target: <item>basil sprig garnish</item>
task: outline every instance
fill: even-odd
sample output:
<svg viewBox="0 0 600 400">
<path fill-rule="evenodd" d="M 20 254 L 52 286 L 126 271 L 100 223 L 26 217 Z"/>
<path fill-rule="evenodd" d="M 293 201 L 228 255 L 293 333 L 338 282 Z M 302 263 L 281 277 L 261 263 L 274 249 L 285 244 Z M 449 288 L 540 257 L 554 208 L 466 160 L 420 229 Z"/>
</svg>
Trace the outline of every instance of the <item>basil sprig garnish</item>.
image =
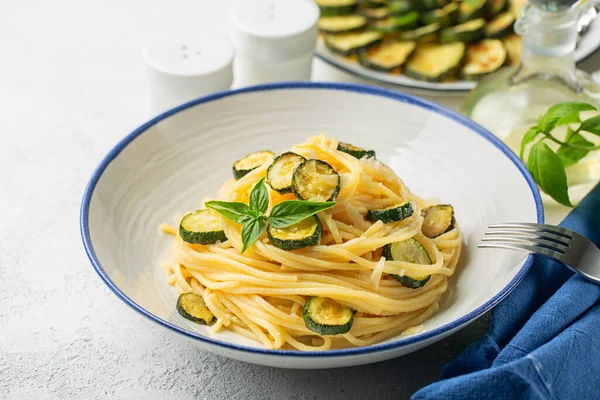
<svg viewBox="0 0 600 400">
<path fill-rule="evenodd" d="M 242 202 L 210 201 L 204 205 L 237 223 L 243 224 L 241 235 L 243 245 L 241 253 L 244 253 L 264 232 L 268 223 L 276 228 L 286 228 L 320 212 L 333 207 L 336 203 L 332 201 L 326 202 L 316 202 L 296 200 L 288 200 L 275 205 L 268 216 L 266 214 L 269 204 L 268 190 L 264 182 L 265 178 L 262 178 L 253 188 L 250 194 L 248 205 Z"/>
<path fill-rule="evenodd" d="M 597 110 L 592 104 L 578 102 L 558 103 L 550 108 L 545 114 L 539 117 L 536 126 L 531 127 L 525 134 L 521 142 L 520 157 L 524 161 L 535 181 L 541 189 L 559 203 L 567 206 L 572 207 L 568 192 L 567 176 L 564 168 L 576 164 L 590 152 L 600 148 L 589 141 L 583 136 L 582 132 L 600 136 L 600 115 L 581 121 L 579 114 L 583 111 Z M 567 126 L 567 133 L 564 140 L 559 140 L 552 132 L 556 127 L 573 123 L 581 123 L 575 131 Z M 560 146 L 556 152 L 544 141 L 551 141 Z M 528 153 L 526 154 L 527 147 L 532 144 Z"/>
</svg>

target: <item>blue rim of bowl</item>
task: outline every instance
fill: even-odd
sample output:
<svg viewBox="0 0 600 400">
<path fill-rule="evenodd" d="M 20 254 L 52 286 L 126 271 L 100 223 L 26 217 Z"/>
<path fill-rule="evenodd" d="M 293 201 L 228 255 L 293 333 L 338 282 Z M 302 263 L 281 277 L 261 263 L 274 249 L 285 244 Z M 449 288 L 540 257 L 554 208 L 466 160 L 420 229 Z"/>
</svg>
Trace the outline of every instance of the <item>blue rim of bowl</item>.
<svg viewBox="0 0 600 400">
<path fill-rule="evenodd" d="M 197 105 L 240 94 L 267 91 L 303 89 L 334 90 L 379 96 L 414 105 L 444 116 L 465 126 L 489 141 L 514 163 L 529 185 L 535 202 L 537 214 L 537 222 L 543 223 L 543 207 L 541 197 L 536 185 L 526 168 L 514 153 L 496 137 L 482 127 L 466 117 L 445 107 L 412 95 L 391 90 L 356 84 L 309 82 L 282 82 L 284 83 L 267 84 L 232 90 L 217 93 L 188 102 L 167 111 L 145 123 L 122 139 L 105 157 L 94 171 L 84 192 L 80 213 L 80 227 L 84 248 L 95 270 L 108 287 L 123 301 L 142 315 L 165 327 L 185 336 L 213 345 L 247 353 L 251 353 L 260 355 L 328 358 L 344 356 L 353 356 L 393 350 L 432 338 L 457 328 L 477 318 L 495 306 L 509 294 L 524 277 L 532 265 L 533 256 L 529 255 L 518 273 L 501 291 L 481 306 L 454 321 L 430 331 L 390 342 L 364 347 L 322 351 L 272 350 L 234 344 L 211 338 L 189 331 L 162 319 L 148 311 L 124 294 L 109 277 L 96 256 L 89 232 L 89 215 L 90 203 L 96 186 L 104 171 L 110 164 L 128 145 L 152 126 L 172 115 Z"/>
</svg>

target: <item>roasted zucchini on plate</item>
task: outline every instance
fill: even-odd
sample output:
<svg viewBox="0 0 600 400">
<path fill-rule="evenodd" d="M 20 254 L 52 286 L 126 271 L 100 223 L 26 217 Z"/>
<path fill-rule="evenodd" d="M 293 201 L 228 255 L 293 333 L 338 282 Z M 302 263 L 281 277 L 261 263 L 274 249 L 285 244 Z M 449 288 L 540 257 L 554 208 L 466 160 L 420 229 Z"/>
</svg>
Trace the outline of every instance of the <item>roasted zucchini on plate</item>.
<svg viewBox="0 0 600 400">
<path fill-rule="evenodd" d="M 419 18 L 419 12 L 412 11 L 405 14 L 398 16 L 389 17 L 383 20 L 375 22 L 372 27 L 372 29 L 378 32 L 385 33 L 393 33 L 415 28 L 418 24 Z"/>
<path fill-rule="evenodd" d="M 436 24 L 442 27 L 447 27 L 451 25 L 456 21 L 458 14 L 458 5 L 455 3 L 451 3 L 442 8 L 422 13 L 420 17 L 421 22 L 425 25 Z"/>
<path fill-rule="evenodd" d="M 318 27 L 321 32 L 328 33 L 347 33 L 363 29 L 367 25 L 367 21 L 366 17 L 359 15 L 345 15 L 343 16 L 331 16 L 321 17 L 318 22 Z"/>
<path fill-rule="evenodd" d="M 382 254 L 387 260 L 400 261 L 417 264 L 430 265 L 432 264 L 432 260 L 424 247 L 416 238 L 410 238 L 406 240 L 392 243 L 385 246 Z M 430 279 L 432 275 L 414 276 L 390 274 L 394 279 L 404 286 L 410 288 L 418 288 L 424 286 Z"/>
<path fill-rule="evenodd" d="M 363 70 L 364 77 L 387 83 L 412 86 L 427 89 L 443 89 L 462 90 L 472 85 L 469 81 L 476 80 L 497 69 L 497 65 L 482 65 L 480 61 L 475 68 L 472 63 L 462 71 L 461 51 L 466 55 L 467 46 L 473 44 L 489 45 L 484 39 L 502 39 L 512 65 L 516 63 L 521 41 L 513 39 L 512 34 L 516 13 L 509 6 L 510 0 L 357 0 L 352 13 L 341 16 L 321 18 L 320 29 L 326 34 L 323 41 L 331 51 L 327 56 L 318 51 L 326 61 L 338 66 L 331 52 L 347 57 L 349 62 L 338 67 L 360 75 L 360 69 L 350 64 L 357 62 L 363 67 L 373 71 L 392 74 L 389 78 Z M 399 74 L 424 82 L 411 84 L 400 78 Z M 435 47 L 461 41 L 465 46 Z M 319 0 L 322 2 L 339 4 L 349 0 Z M 402 46 L 396 42 L 415 42 Z M 460 82 L 448 83 L 459 78 Z M 498 52 L 500 47 L 493 47 Z"/>
<path fill-rule="evenodd" d="M 366 67 L 378 71 L 387 72 L 395 70 L 403 65 L 416 47 L 416 42 L 410 41 L 406 41 L 404 42 L 394 42 L 374 47 L 360 53 L 359 62 Z"/>
<path fill-rule="evenodd" d="M 303 316 L 306 328 L 320 335 L 335 335 L 347 333 L 351 329 L 353 322 L 354 311 L 350 308 L 342 305 L 331 299 L 323 297 L 312 297 L 308 299 L 303 308 Z"/>
<path fill-rule="evenodd" d="M 422 8 L 417 1 L 409 0 L 392 0 L 386 5 L 390 15 L 402 15 L 411 11 L 418 11 Z"/>
<path fill-rule="evenodd" d="M 356 7 L 356 0 L 315 0 L 320 10 L 322 16 L 345 15 L 353 12 Z"/>
<path fill-rule="evenodd" d="M 360 51 L 368 48 L 381 42 L 383 36 L 380 32 L 364 31 L 366 32 L 341 34 L 333 35 L 325 35 L 325 43 L 329 49 L 335 53 L 346 56 L 359 53 Z"/>
<path fill-rule="evenodd" d="M 515 18 L 513 14 L 509 12 L 501 14 L 497 16 L 486 25 L 485 29 L 485 33 L 486 37 L 491 38 L 500 38 L 504 37 L 513 32 L 513 27 L 515 22 Z"/>
<path fill-rule="evenodd" d="M 510 0 L 488 0 L 488 10 L 486 16 L 488 19 L 493 17 L 501 13 L 506 10 L 509 6 L 509 4 Z"/>
<path fill-rule="evenodd" d="M 439 45 L 435 44 L 431 44 L 419 46 L 407 63 L 404 69 L 405 75 L 420 80 L 431 82 L 441 82 L 446 79 L 454 77 L 460 69 L 465 53 L 465 44 L 461 42 L 452 43 Z"/>
<path fill-rule="evenodd" d="M 521 51 L 522 47 L 521 42 L 521 37 L 513 33 L 502 39 L 504 45 L 507 51 L 507 55 L 508 61 L 510 65 L 519 65 L 521 58 Z"/>
<path fill-rule="evenodd" d="M 440 30 L 440 26 L 437 24 L 431 24 L 416 29 L 402 32 L 398 36 L 398 40 L 403 41 L 416 41 L 420 43 L 425 42 L 430 42 L 435 41 L 437 36 L 437 32 Z"/>
<path fill-rule="evenodd" d="M 439 43 L 445 43 L 458 42 L 471 43 L 479 40 L 484 37 L 485 31 L 485 19 L 480 18 L 447 28 L 441 30 L 439 34 Z"/>
<path fill-rule="evenodd" d="M 458 20 L 461 22 L 469 21 L 470 20 L 484 17 L 486 13 L 487 9 L 487 0 L 468 0 L 466 1 L 462 1 L 459 6 Z"/>
<path fill-rule="evenodd" d="M 358 0 L 359 4 L 365 7 L 370 8 L 379 8 L 379 7 L 387 5 L 388 1 L 389 0 Z"/>
<path fill-rule="evenodd" d="M 461 78 L 469 80 L 476 80 L 499 69 L 506 64 L 507 58 L 507 51 L 501 40 L 497 39 L 487 39 L 472 45 L 467 49 L 466 62 L 461 71 Z"/>
<path fill-rule="evenodd" d="M 423 9 L 428 10 L 437 9 L 443 7 L 452 1 L 450 0 L 419 0 L 416 2 L 420 2 L 421 6 Z"/>
<path fill-rule="evenodd" d="M 387 7 L 370 8 L 364 7 L 360 7 L 357 13 L 363 16 L 370 20 L 381 20 L 391 16 Z"/>
<path fill-rule="evenodd" d="M 326 34 L 322 42 L 331 52 L 322 51 L 322 43 L 316 54 L 326 61 L 348 72 L 383 83 L 433 90 L 467 90 L 473 87 L 472 81 L 480 78 L 495 70 L 496 65 L 490 66 L 483 71 L 471 73 L 471 65 L 461 73 L 461 65 L 447 65 L 457 62 L 455 57 L 442 57 L 436 52 L 436 59 L 426 56 L 429 61 L 426 65 L 421 62 L 423 56 L 432 50 L 421 51 L 421 47 L 458 42 L 462 42 L 467 46 L 480 43 L 485 39 L 502 39 L 511 65 L 517 64 L 521 41 L 513 36 L 513 27 L 517 13 L 515 6 L 511 4 L 511 0 L 355 0 L 318 0 L 319 6 L 356 6 L 351 13 L 342 14 L 336 10 L 337 17 L 323 17 L 319 28 Z M 338 63 L 333 53 L 348 57 L 345 62 Z M 433 75 L 421 71 L 433 69 L 445 72 Z M 404 46 L 398 45 L 398 41 L 415 43 L 414 49 L 412 44 Z M 404 79 L 400 74 L 412 79 Z M 415 69 L 414 64 L 420 65 Z"/>
</svg>

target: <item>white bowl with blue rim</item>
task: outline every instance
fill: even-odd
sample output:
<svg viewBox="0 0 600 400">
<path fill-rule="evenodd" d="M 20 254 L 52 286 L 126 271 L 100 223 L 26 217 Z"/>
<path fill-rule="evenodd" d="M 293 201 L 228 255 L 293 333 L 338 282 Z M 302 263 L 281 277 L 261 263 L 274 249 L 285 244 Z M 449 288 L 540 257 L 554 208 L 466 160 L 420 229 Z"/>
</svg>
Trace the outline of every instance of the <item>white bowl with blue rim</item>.
<svg viewBox="0 0 600 400">
<path fill-rule="evenodd" d="M 129 306 L 175 335 L 180 334 L 197 344 L 198 348 L 238 360 L 264 365 L 291 368 L 329 368 L 366 364 L 401 356 L 429 345 L 463 328 L 499 303 L 519 282 L 530 268 L 531 260 L 520 253 L 478 249 L 476 245 L 488 224 L 507 221 L 543 222 L 543 211 L 539 194 L 533 181 L 516 156 L 494 136 L 465 117 L 439 105 L 402 93 L 360 85 L 316 83 L 281 83 L 223 92 L 184 104 L 152 119 L 125 137 L 103 160 L 93 174 L 84 194 L 81 211 L 81 231 L 85 248 L 95 270 L 112 291 Z M 267 148 L 278 152 L 319 133 L 376 150 L 378 158 L 390 165 L 416 194 L 425 198 L 436 198 L 455 207 L 456 217 L 464 234 L 464 250 L 459 267 L 441 301 L 440 310 L 424 324 L 422 332 L 411 336 L 399 337 L 368 347 L 312 352 L 264 349 L 262 345 L 231 332 L 211 334 L 208 328 L 183 319 L 174 309 L 178 293 L 169 284 L 159 261 L 168 256 L 171 238 L 158 232 L 158 225 L 197 207 L 203 197 L 215 195 L 221 184 L 230 177 L 232 162 L 253 151 Z"/>
</svg>

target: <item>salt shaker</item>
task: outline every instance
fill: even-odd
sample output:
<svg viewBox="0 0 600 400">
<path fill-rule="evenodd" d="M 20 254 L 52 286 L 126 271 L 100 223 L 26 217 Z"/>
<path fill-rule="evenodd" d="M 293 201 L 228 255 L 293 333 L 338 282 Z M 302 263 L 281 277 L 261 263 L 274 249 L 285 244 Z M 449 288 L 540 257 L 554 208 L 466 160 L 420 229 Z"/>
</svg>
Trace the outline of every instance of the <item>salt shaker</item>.
<svg viewBox="0 0 600 400">
<path fill-rule="evenodd" d="M 161 35 L 147 41 L 143 49 L 143 54 L 147 67 L 150 96 L 153 112 L 158 113 L 196 98 L 216 92 L 229 89 L 233 81 L 233 68 L 234 50 L 233 46 L 227 37 L 214 32 L 181 32 L 168 35 Z"/>
<path fill-rule="evenodd" d="M 315 46 L 317 34 L 316 26 L 319 16 L 319 9 L 312 0 L 238 0 L 233 5 L 230 16 L 233 29 L 232 37 L 236 51 L 236 59 L 234 63 L 235 78 L 234 87 L 240 87 L 268 82 L 306 80 L 310 80 L 313 50 Z"/>
</svg>

